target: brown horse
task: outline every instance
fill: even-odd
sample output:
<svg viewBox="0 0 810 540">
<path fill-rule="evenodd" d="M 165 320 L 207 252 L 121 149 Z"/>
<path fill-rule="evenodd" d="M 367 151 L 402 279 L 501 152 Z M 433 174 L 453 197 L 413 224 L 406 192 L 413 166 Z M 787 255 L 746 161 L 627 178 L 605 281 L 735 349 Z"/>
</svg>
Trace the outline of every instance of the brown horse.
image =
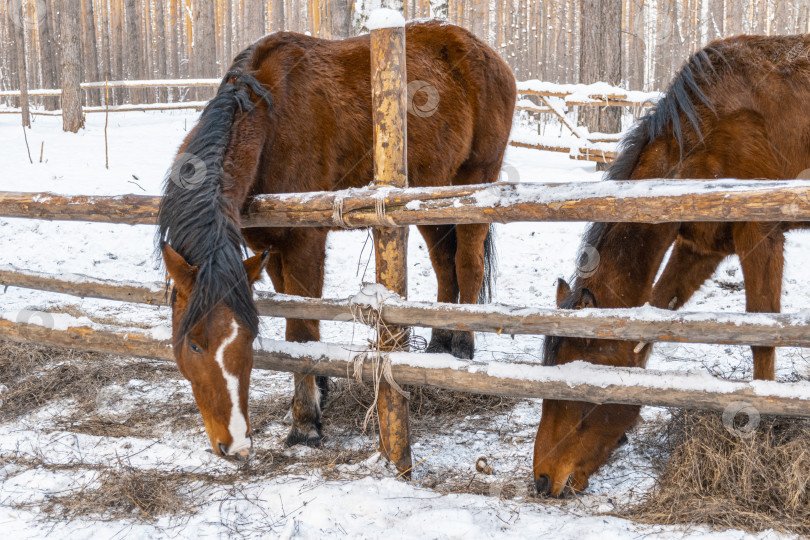
<svg viewBox="0 0 810 540">
<path fill-rule="evenodd" d="M 810 166 L 810 36 L 772 37 L 742 36 L 714 42 L 688 60 L 655 107 L 622 142 L 622 152 L 607 173 L 611 179 L 694 178 L 789 179 Z M 560 308 L 579 309 L 593 307 L 616 308 L 640 306 L 647 302 L 659 308 L 679 309 L 728 256 L 737 254 L 743 269 L 747 312 L 780 312 L 784 231 L 807 224 L 745 222 L 741 223 L 684 223 L 656 224 L 596 223 L 586 232 L 578 263 L 590 269 L 594 250 L 600 256 L 595 271 L 577 277 L 571 287 L 560 279 L 556 298 Z M 556 495 L 586 489 L 589 476 L 601 466 L 639 416 L 640 407 L 628 405 L 598 405 L 545 399 L 535 445 L 533 471 L 538 493 Z M 644 367 L 652 346 L 623 341 L 547 337 L 543 359 L 547 366 L 581 360 L 603 365 Z M 755 379 L 774 379 L 774 348 L 752 347 Z M 672 254 L 658 281 L 653 283 L 667 250 L 674 243 Z"/>
<path fill-rule="evenodd" d="M 341 41 L 329 41 L 292 33 L 276 33 L 259 40 L 236 58 L 218 91 L 179 150 L 161 203 L 158 237 L 168 272 L 175 281 L 173 308 L 175 357 L 184 375 L 190 380 L 214 450 L 221 455 L 247 454 L 250 447 L 247 399 L 252 357 L 251 344 L 258 331 L 259 319 L 250 288 L 265 266 L 277 292 L 319 298 L 322 292 L 327 228 L 240 228 L 240 211 L 250 195 L 342 189 L 365 186 L 373 181 L 370 40 L 368 35 Z M 513 74 L 493 50 L 466 30 L 438 22 L 410 23 L 406 29 L 407 78 L 434 92 L 428 112 L 408 115 L 408 177 L 413 186 L 459 185 L 497 181 L 511 125 L 516 92 Z M 427 244 L 438 281 L 438 301 L 474 303 L 488 293 L 493 251 L 487 224 L 418 227 Z M 321 444 L 320 416 L 327 380 L 297 373 L 292 411 L 293 425 L 285 443 Z M 435 330 L 428 349 L 471 358 L 474 346 L 472 333 Z M 287 319 L 286 339 L 303 342 L 319 340 L 319 321 Z M 245 245 L 264 255 L 241 261 Z"/>
</svg>

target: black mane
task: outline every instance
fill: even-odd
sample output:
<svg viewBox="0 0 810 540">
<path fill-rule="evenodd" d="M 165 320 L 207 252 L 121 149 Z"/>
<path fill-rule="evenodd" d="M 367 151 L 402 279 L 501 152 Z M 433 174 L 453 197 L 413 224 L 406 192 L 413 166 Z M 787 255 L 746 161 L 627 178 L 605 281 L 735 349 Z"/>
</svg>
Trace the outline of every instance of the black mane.
<svg viewBox="0 0 810 540">
<path fill-rule="evenodd" d="M 199 267 L 195 286 L 182 319 L 176 340 L 181 340 L 200 322 L 205 320 L 219 302 L 224 302 L 251 331 L 254 335 L 258 332 L 258 315 L 242 261 L 245 250 L 245 242 L 237 225 L 231 216 L 231 212 L 240 210 L 222 194 L 229 181 L 224 174 L 223 164 L 237 114 L 251 114 L 254 108 L 251 92 L 272 106 L 272 96 L 253 75 L 245 70 L 253 51 L 252 46 L 238 55 L 219 87 L 216 95 L 205 107 L 194 130 L 175 160 L 165 182 L 164 195 L 160 204 L 158 220 L 157 243 L 159 249 L 167 243 L 191 265 Z"/>
<path fill-rule="evenodd" d="M 620 153 L 607 171 L 605 179 L 622 180 L 630 180 L 645 147 L 663 133 L 671 133 L 679 145 L 682 158 L 684 153 L 684 127 L 681 120 L 682 113 L 700 141 L 702 136 L 698 107 L 701 103 L 713 112 L 717 111 L 702 88 L 718 75 L 717 66 L 725 62 L 723 55 L 716 49 L 708 47 L 693 55 L 684 65 L 672 81 L 664 94 L 652 109 L 648 111 L 620 142 Z M 596 248 L 598 252 L 601 239 L 608 229 L 608 223 L 597 222 L 590 225 L 583 236 L 580 250 L 577 256 L 577 266 L 581 267 L 587 254 L 583 250 L 588 247 Z M 563 338 L 558 336 L 546 336 L 543 346 L 543 365 L 556 365 L 557 353 Z M 580 278 L 576 277 L 572 282 L 572 293 L 558 306 L 562 309 L 574 309 L 578 296 L 578 291 L 583 287 Z"/>
<path fill-rule="evenodd" d="M 700 120 L 697 108 L 700 102 L 713 112 L 717 112 L 702 88 L 718 75 L 717 65 L 725 62 L 723 55 L 716 49 L 708 47 L 692 55 L 669 85 L 665 93 L 652 109 L 648 111 L 621 141 L 619 147 L 620 153 L 607 171 L 606 179 L 625 180 L 630 178 L 646 145 L 665 132 L 671 132 L 679 144 L 682 157 L 684 153 L 684 131 L 681 120 L 681 113 L 685 116 L 698 138 L 702 140 Z"/>
</svg>

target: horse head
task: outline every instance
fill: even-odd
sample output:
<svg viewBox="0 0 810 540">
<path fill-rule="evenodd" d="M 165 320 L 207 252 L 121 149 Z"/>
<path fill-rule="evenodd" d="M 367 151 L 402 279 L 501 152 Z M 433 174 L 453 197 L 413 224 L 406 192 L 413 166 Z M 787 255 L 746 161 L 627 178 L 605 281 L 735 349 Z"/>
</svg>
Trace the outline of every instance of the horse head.
<svg viewBox="0 0 810 540">
<path fill-rule="evenodd" d="M 637 420 L 640 407 L 629 405 L 596 405 L 592 403 L 543 399 L 541 420 L 535 443 L 533 465 L 533 474 L 538 494 L 558 497 L 587 489 L 589 477 L 606 462 L 624 434 Z M 650 346 L 638 352 L 634 350 L 634 343 L 625 341 L 547 336 L 544 351 L 544 365 L 559 365 L 579 360 L 602 365 L 616 365 L 616 358 L 630 359 L 627 365 L 644 365 Z M 573 289 L 561 278 L 557 287 L 557 304 L 560 309 L 588 309 L 597 307 L 597 299 L 588 288 Z"/>
<path fill-rule="evenodd" d="M 168 274 L 173 279 L 172 303 L 173 349 L 176 362 L 183 376 L 190 381 L 196 402 L 202 415 L 207 433 L 215 453 L 220 456 L 248 457 L 252 449 L 248 408 L 248 391 L 253 359 L 252 343 L 255 336 L 253 331 L 222 301 L 216 303 L 209 313 L 187 331 L 182 331 L 181 322 L 192 298 L 206 292 L 195 288 L 200 267 L 191 265 L 166 243 L 161 251 Z M 242 261 L 250 288 L 260 277 L 268 256 L 267 252 Z"/>
</svg>

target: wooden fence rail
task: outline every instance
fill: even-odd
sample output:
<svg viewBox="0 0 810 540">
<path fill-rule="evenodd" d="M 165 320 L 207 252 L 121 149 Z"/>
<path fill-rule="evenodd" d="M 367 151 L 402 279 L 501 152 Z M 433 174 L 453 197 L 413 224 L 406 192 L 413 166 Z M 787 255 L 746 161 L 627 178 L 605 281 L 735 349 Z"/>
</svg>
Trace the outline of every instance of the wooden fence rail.
<svg viewBox="0 0 810 540">
<path fill-rule="evenodd" d="M 617 309 L 566 310 L 531 308 L 498 304 L 482 305 L 461 305 L 441 303 L 393 300 L 385 303 L 380 314 L 383 321 L 389 325 L 412 326 L 505 334 L 536 334 L 654 342 L 669 342 L 810 347 L 810 314 L 767 314 L 691 312 L 675 312 L 647 307 L 634 310 Z M 165 285 L 160 283 L 126 285 L 118 282 L 78 276 L 66 280 L 54 275 L 30 273 L 7 267 L 0 269 L 0 286 L 7 287 L 15 286 L 77 296 L 154 305 L 167 305 L 168 297 Z M 353 321 L 351 299 L 332 299 L 310 298 L 256 291 L 256 304 L 260 315 L 288 318 L 341 321 Z"/>
<path fill-rule="evenodd" d="M 585 401 L 602 404 L 619 403 L 722 411 L 731 404 L 742 401 L 753 406 L 761 414 L 802 417 L 810 417 L 810 383 L 778 383 L 770 381 L 739 382 L 718 380 L 706 375 L 628 368 L 604 367 L 580 363 L 552 367 L 496 361 L 487 363 L 459 360 L 445 354 L 390 353 L 391 372 L 399 384 L 428 385 L 457 391 L 523 398 L 540 398 Z M 31 342 L 86 351 L 173 361 L 170 341 L 157 339 L 139 329 L 100 328 L 80 326 L 57 330 L 31 323 L 16 323 L 0 317 L 0 339 L 18 342 Z M 262 339 L 254 355 L 254 368 L 346 378 L 353 375 L 355 354 L 349 346 L 318 343 L 293 343 Z M 370 368 L 362 370 L 363 380 L 371 381 Z"/>
<path fill-rule="evenodd" d="M 242 218 L 243 227 L 346 226 L 351 228 L 388 225 L 390 219 L 399 226 L 426 224 L 504 223 L 524 221 L 573 221 L 659 223 L 667 222 L 810 221 L 810 180 L 636 180 L 551 184 L 502 182 L 490 184 L 428 188 L 367 188 L 338 191 L 256 196 L 250 201 Z M 134 195 L 112 196 L 77 196 L 42 193 L 0 192 L 0 215 L 7 217 L 134 224 L 155 224 L 160 197 Z M 381 198 L 386 219 L 381 221 L 377 210 Z M 336 219 L 336 211 L 339 207 L 343 213 Z"/>
</svg>

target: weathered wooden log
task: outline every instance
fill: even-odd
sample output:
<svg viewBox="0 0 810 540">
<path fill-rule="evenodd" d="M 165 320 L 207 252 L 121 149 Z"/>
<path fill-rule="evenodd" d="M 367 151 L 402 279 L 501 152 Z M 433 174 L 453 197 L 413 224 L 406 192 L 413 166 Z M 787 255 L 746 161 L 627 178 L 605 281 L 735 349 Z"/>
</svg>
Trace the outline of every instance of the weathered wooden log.
<svg viewBox="0 0 810 540">
<path fill-rule="evenodd" d="M 165 104 L 158 104 L 126 105 L 112 106 L 108 108 L 101 106 L 83 107 L 83 113 L 104 113 L 154 111 L 178 110 L 193 109 L 199 111 L 204 108 L 208 102 L 194 101 L 192 102 L 184 102 Z M 61 110 L 49 111 L 44 111 L 32 110 L 30 114 L 41 116 L 61 116 Z M 20 114 L 20 109 L 1 109 L 0 114 Z"/>
<path fill-rule="evenodd" d="M 371 30 L 370 40 L 372 95 L 374 178 L 376 186 L 406 188 L 408 184 L 407 177 L 407 89 L 405 35 L 404 20 L 400 15 L 401 25 Z M 380 434 L 380 452 L 394 463 L 401 474 L 409 478 L 412 467 L 409 430 L 408 399 L 383 379 L 378 383 L 377 406 Z M 373 231 L 377 282 L 403 297 L 407 297 L 407 252 L 408 228 L 375 227 Z M 383 326 L 377 338 L 381 350 L 394 350 L 408 345 L 407 328 Z"/>
<path fill-rule="evenodd" d="M 119 301 L 162 305 L 168 303 L 168 296 L 166 286 L 160 283 L 123 283 L 119 281 L 98 279 L 76 274 L 60 274 L 59 276 L 41 273 L 22 272 L 12 266 L 1 266 L 0 271 L 0 285 L 6 288 L 13 286 L 66 294 L 83 298 L 89 297 Z"/>
<path fill-rule="evenodd" d="M 0 192 L 0 215 L 7 217 L 72 221 L 85 221 L 128 224 L 155 224 L 160 197 L 137 195 L 103 196 L 63 195 L 43 193 Z"/>
<path fill-rule="evenodd" d="M 457 391 L 522 398 L 543 398 L 591 402 L 600 404 L 619 403 L 722 411 L 734 403 L 744 402 L 754 407 L 758 413 L 785 416 L 810 417 L 810 382 L 782 383 L 771 381 L 738 382 L 715 379 L 707 375 L 628 368 L 605 367 L 579 363 L 556 367 L 493 361 L 485 364 L 459 360 L 446 355 L 403 353 L 392 353 L 391 371 L 398 384 L 428 385 Z M 0 318 L 0 339 L 71 348 L 78 350 L 174 361 L 169 341 L 158 340 L 139 330 L 79 327 L 57 330 L 34 324 L 16 323 Z M 345 378 L 354 372 L 353 356 L 345 346 L 312 343 L 302 344 L 260 339 L 261 348 L 254 353 L 254 368 Z M 371 369 L 363 368 L 362 377 L 367 383 L 372 381 Z"/>
<path fill-rule="evenodd" d="M 577 154 L 570 157 L 578 160 L 587 161 L 609 163 L 617 158 L 617 152 L 597 150 L 583 147 L 578 149 Z M 509 141 L 510 146 L 563 153 L 570 154 L 571 148 L 564 146 L 553 146 L 542 144 L 535 144 L 517 141 Z M 593 141 L 596 142 L 610 142 L 608 141 Z"/>
<path fill-rule="evenodd" d="M 85 326 L 76 326 L 61 330 L 51 328 L 42 325 L 23 322 L 14 322 L 0 317 L 0 339 L 23 343 L 34 343 L 86 351 L 114 354 L 117 355 L 160 359 L 174 361 L 170 340 L 157 340 L 143 332 L 109 327 L 98 329 Z M 30 319 L 41 321 L 48 315 L 38 315 Z"/>
<path fill-rule="evenodd" d="M 221 83 L 221 79 L 157 79 L 155 80 L 147 80 L 86 82 L 80 84 L 81 89 L 116 88 L 141 88 L 164 87 L 217 87 Z M 36 89 L 29 91 L 29 96 L 61 96 L 61 89 Z M 5 90 L 0 92 L 0 97 L 16 97 L 20 95 L 20 90 Z"/>
<path fill-rule="evenodd" d="M 810 314 L 762 314 L 695 312 L 674 312 L 652 308 L 636 310 L 610 309 L 586 310 L 564 310 L 520 307 L 499 304 L 481 305 L 461 305 L 424 302 L 398 301 L 384 304 L 380 315 L 387 325 L 413 326 L 509 334 L 538 334 L 654 342 L 714 343 L 721 344 L 810 347 Z M 0 268 L 0 286 L 15 286 L 86 297 L 160 305 L 169 302 L 163 283 L 126 284 L 82 276 L 58 276 L 23 272 L 7 266 Z M 258 291 L 255 296 L 260 315 L 299 319 L 350 321 L 354 318 L 347 299 L 316 299 Z"/>
<path fill-rule="evenodd" d="M 603 107 L 608 106 L 639 107 L 647 107 L 655 104 L 652 100 L 642 101 L 629 100 L 627 94 L 609 94 L 605 95 L 597 94 L 591 95 L 585 100 L 575 100 L 567 99 L 573 94 L 569 92 L 541 91 L 526 89 L 520 89 L 520 85 L 518 85 L 518 95 L 534 95 L 540 97 L 550 97 L 563 98 L 567 106 Z"/>
<path fill-rule="evenodd" d="M 256 196 L 250 201 L 241 223 L 246 227 L 271 226 L 337 226 L 343 223 L 351 227 L 429 224 L 504 223 L 523 221 L 586 221 L 660 223 L 667 222 L 810 221 L 810 180 L 640 180 L 553 184 L 503 182 L 491 184 L 426 188 L 365 188 L 340 191 Z M 133 195 L 111 196 L 70 196 L 47 193 L 0 192 L 0 216 L 40 219 L 86 221 L 132 224 L 154 224 L 160 197 Z M 386 215 L 381 220 L 377 212 L 378 199 L 382 199 Z M 335 221 L 336 206 L 342 207 L 342 222 Z"/>
</svg>

